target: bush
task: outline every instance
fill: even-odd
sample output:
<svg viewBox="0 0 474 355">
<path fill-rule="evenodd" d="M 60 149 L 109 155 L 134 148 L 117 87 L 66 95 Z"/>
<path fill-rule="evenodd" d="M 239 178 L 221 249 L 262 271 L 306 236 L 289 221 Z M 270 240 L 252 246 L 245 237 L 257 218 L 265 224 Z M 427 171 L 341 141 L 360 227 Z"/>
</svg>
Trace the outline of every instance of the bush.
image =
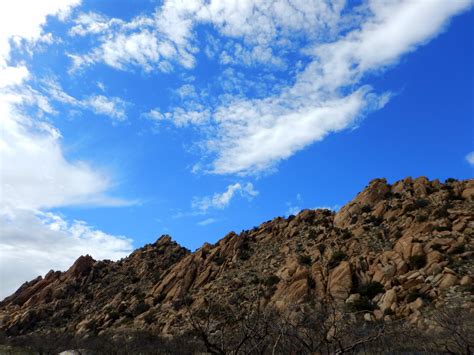
<svg viewBox="0 0 474 355">
<path fill-rule="evenodd" d="M 310 256 L 308 255 L 301 254 L 298 258 L 298 262 L 302 265 L 308 265 L 308 266 L 312 264 L 312 260 Z"/>
<path fill-rule="evenodd" d="M 190 306 L 193 302 L 194 301 L 192 297 L 190 296 L 185 296 L 181 298 L 179 298 L 173 301 L 172 305 L 174 309 L 174 310 L 178 311 L 180 309 L 184 306 Z"/>
<path fill-rule="evenodd" d="M 449 252 L 449 254 L 459 254 L 465 252 L 465 245 L 463 244 L 459 244 L 461 245 L 457 245 L 454 249 Z"/>
<path fill-rule="evenodd" d="M 265 285 L 269 287 L 273 286 L 279 283 L 280 282 L 280 278 L 276 275 L 270 275 L 265 281 Z"/>
<path fill-rule="evenodd" d="M 451 178 L 447 178 L 445 181 L 446 184 L 450 184 L 458 181 L 457 179 Z"/>
<path fill-rule="evenodd" d="M 367 297 L 364 296 L 357 300 L 355 300 L 350 303 L 349 302 L 349 307 L 352 311 L 356 312 L 369 311 L 373 311 L 376 307 L 374 303 Z"/>
<path fill-rule="evenodd" d="M 326 245 L 322 243 L 319 243 L 317 247 L 319 251 L 321 254 L 322 255 L 323 255 L 326 249 Z"/>
<path fill-rule="evenodd" d="M 409 258 L 409 265 L 410 265 L 412 269 L 419 269 L 425 266 L 427 261 L 425 255 L 414 255 Z"/>
<path fill-rule="evenodd" d="M 361 284 L 357 289 L 357 293 L 370 299 L 371 299 L 381 292 L 382 294 L 385 290 L 382 284 L 376 281 L 372 281 L 370 282 L 365 284 Z"/>
<path fill-rule="evenodd" d="M 439 252 L 443 252 L 443 247 L 442 245 L 438 243 L 433 243 L 435 244 L 431 245 L 431 249 Z"/>
<path fill-rule="evenodd" d="M 417 199 L 414 204 L 415 204 L 416 209 L 417 208 L 423 208 L 428 206 L 429 205 L 429 201 L 425 199 Z"/>
<path fill-rule="evenodd" d="M 213 259 L 213 263 L 214 261 L 217 265 L 221 265 L 225 262 L 225 258 L 224 257 L 220 255 L 216 255 Z"/>
<path fill-rule="evenodd" d="M 429 218 L 425 215 L 417 215 L 416 217 L 416 221 L 420 223 L 423 222 L 427 221 L 428 219 Z"/>
<path fill-rule="evenodd" d="M 372 209 L 370 205 L 368 204 L 366 204 L 361 207 L 361 211 L 364 213 L 368 213 L 371 212 Z"/>
<path fill-rule="evenodd" d="M 340 262 L 346 259 L 347 259 L 347 255 L 344 252 L 340 251 L 335 251 L 328 263 L 329 268 L 333 268 L 339 265 Z"/>
</svg>

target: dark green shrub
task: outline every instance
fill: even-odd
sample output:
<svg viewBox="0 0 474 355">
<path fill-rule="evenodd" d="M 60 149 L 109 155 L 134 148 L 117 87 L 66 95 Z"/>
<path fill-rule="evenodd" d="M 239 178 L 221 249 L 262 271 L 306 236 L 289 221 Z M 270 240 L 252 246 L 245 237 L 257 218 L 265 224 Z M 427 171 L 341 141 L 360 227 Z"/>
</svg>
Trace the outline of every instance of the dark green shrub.
<svg viewBox="0 0 474 355">
<path fill-rule="evenodd" d="M 135 317 L 149 310 L 150 306 L 144 302 L 142 301 L 140 301 L 135 307 L 133 310 L 133 313 L 134 317 Z"/>
<path fill-rule="evenodd" d="M 361 207 L 361 211 L 364 213 L 368 213 L 371 212 L 372 209 L 370 205 L 368 204 L 366 204 Z"/>
<path fill-rule="evenodd" d="M 269 287 L 273 286 L 279 283 L 280 282 L 280 278 L 276 275 L 270 275 L 265 281 L 265 285 Z"/>
<path fill-rule="evenodd" d="M 431 244 L 431 249 L 432 249 L 439 252 L 443 252 L 443 246 L 441 244 L 435 243 L 432 246 Z"/>
<path fill-rule="evenodd" d="M 425 215 L 417 215 L 416 217 L 416 221 L 420 223 L 423 222 L 427 221 L 428 219 L 429 218 Z"/>
<path fill-rule="evenodd" d="M 225 262 L 225 258 L 224 257 L 220 255 L 216 255 L 213 259 L 213 263 L 214 261 L 217 265 L 221 265 Z"/>
<path fill-rule="evenodd" d="M 165 293 L 161 293 L 161 294 L 154 298 L 153 303 L 155 305 L 159 304 L 166 298 L 166 294 Z"/>
<path fill-rule="evenodd" d="M 450 184 L 458 181 L 457 179 L 453 178 L 447 178 L 445 181 L 446 184 Z"/>
<path fill-rule="evenodd" d="M 361 297 L 360 299 L 352 301 L 353 302 L 349 303 L 349 307 L 352 311 L 356 312 L 369 311 L 373 311 L 376 307 L 374 303 L 366 297 Z"/>
<path fill-rule="evenodd" d="M 390 308 L 386 308 L 384 311 L 384 315 L 395 315 L 395 312 Z"/>
<path fill-rule="evenodd" d="M 347 255 L 344 252 L 340 251 L 335 251 L 328 263 L 328 267 L 331 268 L 333 268 L 339 265 L 340 262 L 346 259 L 347 259 Z"/>
<path fill-rule="evenodd" d="M 414 255 L 409 258 L 409 264 L 412 270 L 413 269 L 419 269 L 425 266 L 427 261 L 425 255 Z"/>
<path fill-rule="evenodd" d="M 377 294 L 385 292 L 384 288 L 382 284 L 376 281 L 371 281 L 371 282 L 364 284 L 359 285 L 357 289 L 357 293 L 370 299 L 371 299 L 377 295 Z"/>
<path fill-rule="evenodd" d="M 173 307 L 176 311 L 180 309 L 185 306 L 190 306 L 193 302 L 194 301 L 192 297 L 188 295 L 181 298 L 179 298 L 173 301 L 172 304 Z"/>
<path fill-rule="evenodd" d="M 459 244 L 461 245 L 458 245 L 449 252 L 449 254 L 459 254 L 465 252 L 465 245 L 463 244 Z"/>
<path fill-rule="evenodd" d="M 308 255 L 300 254 L 298 257 L 298 262 L 302 265 L 306 265 L 308 266 L 312 264 L 312 260 L 310 256 Z"/>
<path fill-rule="evenodd" d="M 117 320 L 120 316 L 119 312 L 115 311 L 117 310 L 113 310 L 109 312 L 108 315 L 112 320 Z"/>
<path fill-rule="evenodd" d="M 319 251 L 321 254 L 322 255 L 323 255 L 326 249 L 326 245 L 322 243 L 319 243 L 317 247 Z"/>
<path fill-rule="evenodd" d="M 152 324 L 154 322 L 155 318 L 153 314 L 151 313 L 147 313 L 144 317 L 144 321 L 148 324 Z"/>
<path fill-rule="evenodd" d="M 419 209 L 422 208 L 427 207 L 429 205 L 429 201 L 425 199 L 417 199 L 414 204 L 415 204 L 415 207 Z"/>
</svg>

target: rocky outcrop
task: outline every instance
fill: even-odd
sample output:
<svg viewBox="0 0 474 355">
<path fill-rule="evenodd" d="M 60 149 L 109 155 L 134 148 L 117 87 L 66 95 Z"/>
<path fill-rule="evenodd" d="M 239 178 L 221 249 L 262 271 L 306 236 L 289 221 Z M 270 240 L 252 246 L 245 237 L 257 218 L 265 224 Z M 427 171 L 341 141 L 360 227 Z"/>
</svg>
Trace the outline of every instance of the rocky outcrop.
<svg viewBox="0 0 474 355">
<path fill-rule="evenodd" d="M 336 213 L 328 210 L 304 210 L 295 216 L 279 217 L 239 234 L 231 232 L 214 245 L 207 244 L 192 253 L 173 242 L 169 236 L 163 236 L 155 243 L 146 245 L 120 261 L 95 261 L 89 256 L 80 257 L 67 272 L 51 271 L 46 275 L 26 283 L 0 303 L 0 329 L 10 336 L 54 330 L 84 336 L 112 329 L 142 329 L 166 335 L 187 331 L 190 325 L 185 320 L 190 311 L 198 310 L 211 301 L 239 309 L 257 300 L 262 307 L 274 307 L 280 310 L 291 310 L 306 303 L 332 302 L 337 309 L 354 311 L 368 321 L 401 317 L 421 326 L 429 320 L 430 311 L 444 305 L 458 304 L 467 309 L 473 309 L 474 249 L 474 180 L 458 181 L 449 178 L 445 183 L 421 177 L 403 179 L 391 185 L 384 179 L 373 180 L 363 191 Z"/>
</svg>

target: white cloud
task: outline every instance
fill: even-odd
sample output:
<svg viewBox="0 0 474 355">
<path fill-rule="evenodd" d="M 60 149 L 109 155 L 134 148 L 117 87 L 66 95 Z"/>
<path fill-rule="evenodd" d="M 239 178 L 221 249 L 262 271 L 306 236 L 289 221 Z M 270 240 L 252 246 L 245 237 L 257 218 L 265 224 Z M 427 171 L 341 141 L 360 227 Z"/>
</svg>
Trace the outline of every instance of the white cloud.
<svg viewBox="0 0 474 355">
<path fill-rule="evenodd" d="M 130 104 L 126 101 L 118 97 L 109 97 L 102 95 L 92 95 L 81 100 L 66 93 L 57 81 L 53 79 L 44 80 L 44 90 L 51 99 L 74 107 L 90 110 L 99 115 L 105 115 L 117 121 L 124 121 L 126 118 L 126 109 Z M 99 89 L 104 90 L 103 84 L 98 83 Z"/>
<path fill-rule="evenodd" d="M 474 166 L 474 152 L 470 152 L 470 153 L 466 155 L 466 160 L 470 165 Z"/>
<path fill-rule="evenodd" d="M 90 97 L 84 101 L 84 105 L 91 108 L 96 114 L 102 114 L 113 118 L 119 121 L 122 121 L 126 119 L 125 107 L 127 106 L 127 103 L 123 100 L 117 97 L 112 97 L 110 98 L 103 95 L 98 95 Z"/>
<path fill-rule="evenodd" d="M 47 271 L 51 268 L 66 269 L 79 255 L 88 253 L 98 258 L 117 258 L 126 255 L 131 249 L 131 241 L 120 236 L 113 236 L 100 231 L 80 221 L 69 223 L 57 215 L 43 211 L 48 208 L 82 204 L 119 205 L 127 202 L 107 196 L 107 191 L 113 182 L 106 172 L 97 170 L 85 162 L 66 160 L 61 145 L 61 134 L 47 119 L 47 115 L 55 113 L 46 96 L 30 87 L 27 82 L 32 76 L 24 62 L 16 65 L 10 63 L 11 44 L 29 46 L 51 37 L 43 33 L 42 28 L 48 15 L 63 17 L 80 1 L 20 1 L 0 3 L 0 112 L 2 131 L 0 138 L 0 242 L 0 297 L 6 296 L 23 282 Z M 77 99 L 58 91 L 56 100 L 78 105 Z"/>
<path fill-rule="evenodd" d="M 390 98 L 390 93 L 376 94 L 370 86 L 364 85 L 363 80 L 369 74 L 373 74 L 397 62 L 401 56 L 414 50 L 440 33 L 452 17 L 471 7 L 472 0 L 447 1 L 434 0 L 430 1 L 369 1 L 357 10 L 361 12 L 348 16 L 355 21 L 349 28 L 346 19 L 339 17 L 341 9 L 340 3 L 329 12 L 322 4 L 322 9 L 308 2 L 308 6 L 319 10 L 309 15 L 312 21 L 294 14 L 283 5 L 275 5 L 281 12 L 273 13 L 273 5 L 260 12 L 258 6 L 248 2 L 211 4 L 198 12 L 201 19 L 210 19 L 222 33 L 232 37 L 242 36 L 247 42 L 270 43 L 278 38 L 269 22 L 281 25 L 285 11 L 290 11 L 289 22 L 282 27 L 283 32 L 298 29 L 305 32 L 307 37 L 312 40 L 304 52 L 310 60 L 303 70 L 296 73 L 294 84 L 282 88 L 279 93 L 258 99 L 237 96 L 233 98 L 226 97 L 225 102 L 212 108 L 212 123 L 216 128 L 210 136 L 205 125 L 206 141 L 204 145 L 207 157 L 210 150 L 216 156 L 208 167 L 208 171 L 219 174 L 256 174 L 274 167 L 278 162 L 332 133 L 354 126 L 359 118 L 384 106 Z M 309 23 L 312 27 L 316 23 L 331 30 L 327 32 L 317 26 L 311 30 L 305 27 Z M 246 20 L 255 18 L 250 13 L 261 13 L 261 17 L 252 22 Z M 177 125 L 193 123 L 193 120 L 181 121 Z M 320 36 L 321 32 L 327 34 L 323 42 Z M 331 37 L 330 33 L 340 34 Z"/>
<path fill-rule="evenodd" d="M 155 69 L 166 71 L 170 70 L 170 62 L 175 62 L 186 68 L 192 68 L 195 64 L 195 53 L 199 51 L 193 29 L 202 24 L 211 26 L 230 39 L 226 44 L 226 50 L 220 54 L 222 62 L 247 65 L 268 64 L 284 68 L 284 61 L 279 54 L 285 53 L 292 44 L 288 37 L 300 37 L 313 38 L 334 33 L 345 1 L 326 1 L 314 0 L 299 2 L 285 0 L 241 1 L 168 0 L 156 9 L 153 16 L 139 16 L 128 22 L 115 18 L 110 19 L 95 13 L 80 14 L 75 20 L 75 25 L 70 32 L 71 36 L 97 36 L 98 46 L 88 53 L 71 55 L 75 69 L 98 62 L 103 62 L 117 69 L 125 70 L 130 66 L 138 66 L 147 71 Z M 219 50 L 220 42 L 214 41 L 212 47 L 207 47 L 206 53 L 215 53 Z M 237 43 L 234 39 L 242 40 L 244 45 Z"/>
<path fill-rule="evenodd" d="M 81 221 L 74 221 L 69 223 L 60 216 L 56 214 L 27 210 L 16 209 L 14 214 L 0 214 L 1 235 L 0 246 L 0 300 L 13 292 L 24 282 L 32 279 L 39 275 L 43 275 L 52 269 L 57 270 L 67 270 L 80 255 L 90 254 L 97 259 L 118 259 L 127 255 L 133 249 L 131 240 L 121 236 L 113 236 L 100 231 Z"/>
<path fill-rule="evenodd" d="M 216 223 L 217 221 L 217 219 L 213 218 L 210 218 L 203 220 L 197 223 L 197 225 L 201 226 L 205 226 Z"/>
<path fill-rule="evenodd" d="M 204 212 L 210 209 L 222 209 L 228 206 L 230 202 L 236 194 L 240 194 L 240 196 L 250 199 L 258 195 L 259 192 L 255 190 L 252 183 L 248 183 L 244 185 L 237 183 L 227 186 L 227 190 L 222 193 L 216 193 L 212 196 L 199 197 L 195 197 L 192 203 L 192 208 L 196 210 Z"/>
</svg>

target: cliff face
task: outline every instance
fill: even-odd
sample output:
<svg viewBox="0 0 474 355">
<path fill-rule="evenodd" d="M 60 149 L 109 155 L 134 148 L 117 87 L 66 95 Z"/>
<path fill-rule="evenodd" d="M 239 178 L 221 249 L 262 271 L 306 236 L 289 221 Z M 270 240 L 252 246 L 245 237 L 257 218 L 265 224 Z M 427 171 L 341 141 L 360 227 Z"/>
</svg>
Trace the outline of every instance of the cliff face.
<svg viewBox="0 0 474 355">
<path fill-rule="evenodd" d="M 325 302 L 357 311 L 368 321 L 404 318 L 413 324 L 426 327 L 430 321 L 430 312 L 445 305 L 455 305 L 469 310 L 473 310 L 474 192 L 474 180 L 438 182 L 421 177 L 416 179 L 407 178 L 390 185 L 383 179 L 376 179 L 337 213 L 326 210 L 305 210 L 286 219 L 279 217 L 238 235 L 232 232 L 214 245 L 207 244 L 192 254 L 164 235 L 154 244 L 146 245 L 119 262 L 95 261 L 89 256 L 81 256 L 67 272 L 53 272 L 26 283 L 0 303 L 0 329 L 10 336 L 32 333 L 65 332 L 81 336 L 113 329 L 141 329 L 164 335 L 174 335 L 189 329 L 189 313 L 208 307 L 211 302 L 241 309 L 256 300 L 264 308 L 270 307 L 283 311 L 299 305 Z"/>
</svg>

